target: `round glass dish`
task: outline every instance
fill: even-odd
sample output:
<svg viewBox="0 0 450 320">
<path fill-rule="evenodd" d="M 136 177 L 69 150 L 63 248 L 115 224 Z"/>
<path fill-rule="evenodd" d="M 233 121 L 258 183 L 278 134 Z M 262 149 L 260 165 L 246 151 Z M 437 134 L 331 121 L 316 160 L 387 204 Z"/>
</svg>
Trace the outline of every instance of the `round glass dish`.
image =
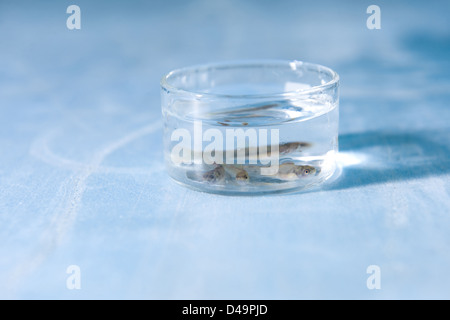
<svg viewBox="0 0 450 320">
<path fill-rule="evenodd" d="M 268 193 L 301 191 L 319 185 L 332 176 L 336 168 L 336 155 L 338 150 L 339 94 L 339 78 L 336 72 L 324 66 L 298 61 L 261 60 L 257 61 L 239 61 L 201 65 L 174 70 L 161 79 L 161 98 L 164 127 L 164 152 L 165 162 L 169 175 L 179 183 L 197 190 L 214 193 L 236 195 L 251 195 Z"/>
</svg>

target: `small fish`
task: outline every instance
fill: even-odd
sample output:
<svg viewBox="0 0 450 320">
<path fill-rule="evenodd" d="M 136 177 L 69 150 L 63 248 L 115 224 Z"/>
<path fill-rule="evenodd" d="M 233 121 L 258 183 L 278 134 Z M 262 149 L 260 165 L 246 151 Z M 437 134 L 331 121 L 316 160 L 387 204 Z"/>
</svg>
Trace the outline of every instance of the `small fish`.
<svg viewBox="0 0 450 320">
<path fill-rule="evenodd" d="M 246 184 L 249 182 L 250 178 L 248 172 L 244 169 L 242 165 L 226 165 L 224 164 L 223 166 L 225 170 L 230 176 L 234 177 L 236 181 L 240 184 Z"/>
<path fill-rule="evenodd" d="M 252 165 L 246 165 L 242 167 L 248 172 L 250 177 L 254 177 L 258 179 L 264 178 L 266 179 L 274 179 L 286 181 L 297 180 L 301 178 L 305 178 L 309 176 L 317 175 L 321 170 L 309 165 L 297 165 L 291 162 L 287 162 L 279 165 L 277 173 L 273 175 L 261 175 L 261 170 L 262 166 Z"/>
<path fill-rule="evenodd" d="M 243 149 L 236 149 L 232 151 L 235 159 L 241 158 L 240 156 L 241 152 L 243 155 L 243 159 L 247 161 L 254 160 L 270 159 L 272 154 L 272 150 L 277 149 L 272 145 L 267 145 L 265 154 L 261 153 L 261 147 L 247 147 Z M 281 155 L 286 155 L 295 152 L 301 152 L 304 148 L 311 147 L 312 144 L 307 142 L 286 142 L 278 145 L 278 153 Z M 203 152 L 190 150 L 192 158 L 203 158 Z M 222 163 L 226 163 L 226 155 L 228 154 L 228 150 L 223 150 L 223 156 Z"/>
<path fill-rule="evenodd" d="M 268 145 L 264 147 L 266 148 L 266 153 L 261 153 L 261 147 L 247 147 L 244 149 L 238 149 L 234 150 L 234 158 L 242 158 L 238 155 L 243 151 L 244 159 L 249 161 L 251 160 L 255 160 L 270 159 L 272 156 L 272 152 L 275 152 L 276 147 L 272 145 Z M 290 154 L 296 152 L 302 152 L 303 148 L 310 147 L 312 143 L 304 142 L 289 142 L 285 143 L 278 144 L 278 155 L 285 155 Z M 228 153 L 225 149 L 224 154 Z"/>
<path fill-rule="evenodd" d="M 287 154 L 298 151 L 299 152 L 301 152 L 302 148 L 309 147 L 311 146 L 311 144 L 307 142 L 288 142 L 279 145 L 279 153 L 282 154 Z"/>
<path fill-rule="evenodd" d="M 288 162 L 290 163 L 284 163 L 279 166 L 279 169 L 277 174 L 276 175 L 278 178 L 288 180 L 293 180 L 298 179 L 304 177 L 316 175 L 317 171 L 315 167 L 307 165 L 296 165 L 293 163 Z"/>
<path fill-rule="evenodd" d="M 217 123 L 223 126 L 230 126 L 230 123 L 233 121 L 226 119 L 224 120 L 222 121 L 224 122 L 217 121 Z M 241 122 L 241 125 L 244 126 L 248 126 L 249 123 L 247 122 Z"/>
<path fill-rule="evenodd" d="M 243 108 L 242 107 L 235 109 L 229 109 L 225 111 L 214 112 L 212 113 L 208 113 L 207 116 L 212 117 L 216 117 L 220 115 L 231 115 L 231 116 L 249 112 L 252 112 L 270 109 L 287 103 L 279 102 L 274 102 L 276 103 L 262 104 L 257 104 Z"/>
<path fill-rule="evenodd" d="M 196 180 L 200 182 L 205 182 L 211 184 L 221 184 L 219 183 L 234 181 L 240 185 L 245 185 L 249 184 L 251 178 L 255 180 L 251 183 L 257 185 L 261 183 L 271 183 L 296 180 L 316 175 L 321 171 L 321 170 L 309 165 L 297 165 L 291 162 L 279 164 L 278 172 L 273 175 L 267 176 L 260 173 L 262 166 L 254 165 L 218 165 L 217 163 L 214 169 L 204 172 L 198 171 L 187 176 L 192 180 Z"/>
<path fill-rule="evenodd" d="M 221 182 L 225 180 L 225 176 L 226 174 L 225 170 L 222 165 L 217 165 L 216 168 L 215 168 L 204 173 L 202 177 L 204 181 L 208 182 L 209 183 L 216 183 Z"/>
<path fill-rule="evenodd" d="M 218 119 L 218 117 L 225 118 L 224 122 L 237 122 L 246 121 L 243 119 L 259 118 L 265 115 L 265 113 L 258 113 L 258 111 L 267 111 L 283 109 L 288 109 L 293 108 L 292 101 L 286 100 L 282 100 L 284 101 L 264 102 L 258 103 L 241 106 L 233 108 L 228 108 L 214 112 L 204 114 L 204 119 Z M 298 112 L 302 109 L 297 106 L 294 107 Z"/>
</svg>

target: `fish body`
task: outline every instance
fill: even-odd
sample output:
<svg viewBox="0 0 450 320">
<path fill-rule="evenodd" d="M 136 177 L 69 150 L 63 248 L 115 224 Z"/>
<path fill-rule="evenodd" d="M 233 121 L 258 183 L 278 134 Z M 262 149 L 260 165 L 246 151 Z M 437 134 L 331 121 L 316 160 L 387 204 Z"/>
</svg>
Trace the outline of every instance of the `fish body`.
<svg viewBox="0 0 450 320">
<path fill-rule="evenodd" d="M 293 163 L 284 163 L 279 166 L 278 172 L 277 172 L 276 176 L 279 178 L 283 180 L 295 180 L 304 177 L 312 176 L 316 175 L 317 171 L 315 167 L 307 165 L 297 165 Z"/>
<path fill-rule="evenodd" d="M 243 185 L 248 183 L 250 179 L 249 173 L 245 170 L 243 165 L 228 165 L 224 164 L 222 166 L 227 173 L 232 177 L 233 177 L 238 184 L 242 184 Z"/>
<path fill-rule="evenodd" d="M 311 146 L 311 144 L 307 142 L 289 142 L 285 143 L 282 143 L 277 146 L 272 145 L 268 145 L 263 147 L 252 147 L 240 148 L 233 150 L 223 150 L 222 155 L 223 153 L 222 163 L 226 163 L 227 158 L 227 154 L 232 153 L 233 155 L 232 159 L 240 160 L 244 162 L 249 161 L 255 161 L 268 160 L 272 159 L 272 153 L 278 149 L 278 155 L 286 155 L 291 154 L 297 152 L 301 152 L 303 149 Z M 201 158 L 202 159 L 208 158 L 215 157 L 216 153 L 215 151 L 211 154 L 205 154 L 201 151 L 191 151 L 191 155 L 193 159 Z"/>
<path fill-rule="evenodd" d="M 297 165 L 293 163 L 284 163 L 279 165 L 278 172 L 273 175 L 261 175 L 261 166 L 251 165 L 214 165 L 216 167 L 203 173 L 200 178 L 197 175 L 196 179 L 211 184 L 222 184 L 228 181 L 233 181 L 240 185 L 244 185 L 249 184 L 252 179 L 252 183 L 257 184 L 259 180 L 270 181 L 292 181 L 304 178 L 318 174 L 319 170 L 312 166 L 308 165 Z"/>
<path fill-rule="evenodd" d="M 320 172 L 320 169 L 313 166 L 296 164 L 292 162 L 286 162 L 279 164 L 278 171 L 271 175 L 261 175 L 262 168 L 267 168 L 267 165 L 247 164 L 227 164 L 225 160 L 227 151 L 223 151 L 223 163 L 214 163 L 212 170 L 210 165 L 205 165 L 203 170 L 189 172 L 188 178 L 201 182 L 205 182 L 211 184 L 221 184 L 231 182 L 235 182 L 240 185 L 245 185 L 252 181 L 252 184 L 256 184 L 260 181 L 271 181 L 276 182 L 291 181 L 316 175 Z M 312 145 L 306 142 L 288 142 L 275 146 L 269 145 L 265 147 L 266 149 L 265 155 L 270 159 L 272 154 L 277 148 L 280 155 L 288 155 L 296 152 L 300 152 L 304 148 Z M 241 160 L 244 153 L 246 162 L 247 161 L 264 159 L 264 153 L 260 154 L 258 148 L 252 147 L 248 148 L 233 150 L 234 160 Z M 201 153 L 202 159 L 205 154 Z M 200 156 L 200 152 L 195 155 Z M 275 165 L 272 162 L 271 166 Z"/>
<path fill-rule="evenodd" d="M 224 181 L 226 173 L 224 167 L 220 165 L 217 165 L 214 169 L 207 171 L 203 174 L 203 180 L 209 183 L 219 183 Z"/>
</svg>

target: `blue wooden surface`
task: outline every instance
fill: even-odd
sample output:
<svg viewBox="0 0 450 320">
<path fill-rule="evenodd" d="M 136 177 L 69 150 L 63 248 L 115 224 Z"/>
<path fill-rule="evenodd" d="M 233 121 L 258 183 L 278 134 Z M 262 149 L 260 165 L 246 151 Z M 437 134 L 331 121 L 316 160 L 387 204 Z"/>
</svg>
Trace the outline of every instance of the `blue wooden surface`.
<svg viewBox="0 0 450 320">
<path fill-rule="evenodd" d="M 216 299 L 381 298 L 450 298 L 450 194 L 450 61 L 449 1 L 272 1 L 202 1 L 170 2 L 116 1 L 1 2 L 0 12 L 0 298 L 42 299 L 51 298 L 73 299 L 86 298 Z M 259 197 L 227 197 L 201 193 L 182 188 L 168 178 L 162 163 L 159 79 L 164 73 L 181 66 L 225 60 L 265 58 L 306 60 L 333 67 L 341 76 L 340 142 L 342 173 L 337 180 L 313 192 L 291 195 Z M 81 30 L 66 29 L 66 7 L 73 3 L 81 6 Z M 381 7 L 381 30 L 366 29 L 366 8 L 373 3 Z M 381 267 L 381 290 L 369 290 L 366 285 L 368 265 Z M 78 265 L 81 271 L 81 290 L 67 289 L 67 266 Z"/>
</svg>

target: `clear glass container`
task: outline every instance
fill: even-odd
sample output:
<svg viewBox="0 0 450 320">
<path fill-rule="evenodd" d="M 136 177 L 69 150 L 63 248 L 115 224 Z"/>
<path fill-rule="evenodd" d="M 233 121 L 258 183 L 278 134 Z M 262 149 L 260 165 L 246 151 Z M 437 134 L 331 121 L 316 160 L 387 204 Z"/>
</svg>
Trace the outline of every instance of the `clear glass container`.
<svg viewBox="0 0 450 320">
<path fill-rule="evenodd" d="M 201 65 L 174 70 L 161 79 L 161 98 L 164 127 L 164 156 L 168 173 L 175 181 L 197 190 L 221 194 L 242 195 L 300 191 L 319 185 L 332 176 L 336 168 L 336 155 L 338 151 L 339 93 L 339 78 L 336 72 L 324 66 L 298 61 L 263 60 L 259 61 L 241 61 Z"/>
</svg>

